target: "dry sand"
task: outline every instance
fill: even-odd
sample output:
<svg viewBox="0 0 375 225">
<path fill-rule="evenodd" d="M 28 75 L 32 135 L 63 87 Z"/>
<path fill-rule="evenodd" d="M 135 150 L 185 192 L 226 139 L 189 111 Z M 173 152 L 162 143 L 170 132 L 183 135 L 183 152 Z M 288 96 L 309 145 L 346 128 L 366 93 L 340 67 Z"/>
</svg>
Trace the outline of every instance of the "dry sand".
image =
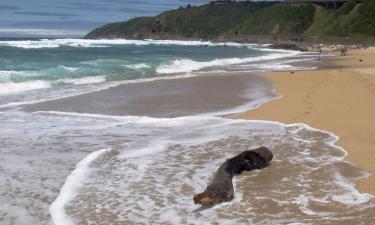
<svg viewBox="0 0 375 225">
<path fill-rule="evenodd" d="M 363 179 L 358 183 L 358 189 L 362 192 L 369 193 L 375 195 L 375 73 L 375 48 L 371 48 L 366 50 L 350 50 L 347 56 L 340 56 L 324 59 L 325 63 L 334 63 L 338 67 L 327 68 L 323 68 L 313 71 L 305 71 L 292 73 L 288 72 L 280 72 L 264 73 L 263 75 L 275 82 L 277 91 L 282 97 L 267 103 L 261 107 L 236 116 L 236 118 L 278 121 L 284 123 L 304 123 L 316 128 L 332 132 L 341 137 L 338 145 L 344 148 L 349 154 L 347 159 L 372 174 L 369 178 Z"/>
</svg>

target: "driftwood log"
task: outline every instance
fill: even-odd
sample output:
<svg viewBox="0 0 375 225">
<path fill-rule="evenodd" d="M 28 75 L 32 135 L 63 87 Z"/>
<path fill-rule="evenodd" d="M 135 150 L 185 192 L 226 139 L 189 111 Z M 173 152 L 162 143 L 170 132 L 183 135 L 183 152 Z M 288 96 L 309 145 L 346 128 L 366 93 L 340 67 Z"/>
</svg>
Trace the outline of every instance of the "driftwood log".
<svg viewBox="0 0 375 225">
<path fill-rule="evenodd" d="M 252 150 L 245 151 L 238 155 L 232 158 L 226 160 L 226 162 L 221 165 L 215 175 L 213 180 L 202 193 L 195 195 L 193 199 L 195 204 L 200 204 L 204 206 L 207 206 L 229 201 L 233 199 L 234 195 L 234 190 L 232 180 L 233 176 L 240 174 L 244 171 L 249 171 L 257 169 L 261 169 L 267 166 L 273 157 L 272 151 L 265 147 L 261 147 L 256 149 Z"/>
</svg>

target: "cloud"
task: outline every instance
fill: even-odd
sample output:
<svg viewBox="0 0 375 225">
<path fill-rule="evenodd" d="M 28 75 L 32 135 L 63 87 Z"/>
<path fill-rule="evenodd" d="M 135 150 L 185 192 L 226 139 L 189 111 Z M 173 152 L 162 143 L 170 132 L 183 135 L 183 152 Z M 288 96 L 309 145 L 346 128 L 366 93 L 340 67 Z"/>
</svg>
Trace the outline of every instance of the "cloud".
<svg viewBox="0 0 375 225">
<path fill-rule="evenodd" d="M 110 22 L 119 21 L 124 21 L 137 16 L 153 16 L 166 10 L 178 8 L 181 5 L 191 4 L 198 5 L 202 3 L 207 3 L 211 0 L 88 0 L 35 0 L 29 4 L 23 4 L 21 0 L 5 0 L 10 3 L 0 0 L 0 29 L 1 34 L 5 32 L 15 31 L 19 33 L 29 34 L 34 33 L 36 36 L 38 32 L 48 35 L 52 33 L 63 35 L 66 31 L 79 30 L 82 32 L 86 32 Z M 8 16 L 11 12 L 12 16 Z"/>
<path fill-rule="evenodd" d="M 68 2 L 66 6 L 60 6 L 57 8 L 68 9 L 86 10 L 95 11 L 109 11 L 112 9 L 105 4 L 91 3 L 71 2 Z"/>
<path fill-rule="evenodd" d="M 162 11 L 166 9 L 164 4 L 156 4 L 145 1 L 128 1 L 124 2 L 120 0 L 110 0 L 111 4 L 105 3 L 91 3 L 73 2 L 69 2 L 64 6 L 58 7 L 63 9 L 86 10 L 93 11 L 108 12 L 110 11 L 115 12 L 121 12 L 126 13 L 132 15 L 145 15 L 157 13 Z M 122 4 L 116 4 L 120 2 Z"/>
<path fill-rule="evenodd" d="M 143 4 L 147 4 L 147 5 L 151 4 L 150 2 L 146 1 L 141 1 L 143 0 L 138 1 L 132 0 L 102 0 L 105 2 L 117 3 L 124 4 L 137 4 L 135 5 Z"/>
<path fill-rule="evenodd" d="M 19 12 L 14 12 L 15 14 L 30 15 L 35 16 L 39 16 L 56 17 L 74 17 L 79 16 L 75 14 L 63 13 L 53 13 L 45 12 L 29 11 L 21 11 Z"/>
<path fill-rule="evenodd" d="M 49 29 L 29 29 L 31 28 L 24 29 L 4 28 L 0 28 L 0 35 L 3 36 L 7 34 L 27 35 L 34 36 L 34 35 L 43 36 L 79 36 L 83 34 L 83 32 L 81 31 L 73 30 L 69 30 Z"/>
<path fill-rule="evenodd" d="M 117 10 L 128 14 L 145 14 L 156 13 L 160 11 L 158 10 L 152 10 L 146 9 L 134 8 L 127 7 L 123 8 Z"/>
<path fill-rule="evenodd" d="M 15 28 L 16 29 L 22 29 L 26 28 L 35 29 L 47 29 L 51 30 L 55 29 L 62 30 L 67 30 L 76 29 L 87 31 L 105 24 L 105 22 L 86 21 L 80 20 L 73 20 L 69 21 L 29 21 L 17 22 L 9 23 L 9 21 L 0 21 L 0 27 L 7 29 Z"/>
<path fill-rule="evenodd" d="M 10 10 L 17 10 L 21 9 L 17 6 L 9 5 L 0 5 L 0 10 L 5 10 L 3 11 Z"/>
</svg>

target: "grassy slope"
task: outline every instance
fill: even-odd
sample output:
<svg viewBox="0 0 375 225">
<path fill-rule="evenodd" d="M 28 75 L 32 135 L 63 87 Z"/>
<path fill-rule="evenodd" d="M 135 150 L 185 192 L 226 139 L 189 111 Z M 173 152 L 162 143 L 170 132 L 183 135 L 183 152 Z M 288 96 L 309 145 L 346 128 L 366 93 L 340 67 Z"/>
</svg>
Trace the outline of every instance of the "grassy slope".
<svg viewBox="0 0 375 225">
<path fill-rule="evenodd" d="M 256 34 L 254 35 L 275 34 L 298 34 L 302 33 L 310 26 L 313 21 L 314 16 L 315 12 L 315 8 L 312 4 L 308 4 L 290 5 L 282 4 L 284 5 L 277 5 L 264 9 L 258 11 L 252 14 L 248 15 L 238 28 L 240 34 L 245 34 L 249 35 Z"/>
<path fill-rule="evenodd" d="M 188 8 L 182 8 L 175 10 L 165 12 L 149 20 L 147 24 L 142 24 L 138 23 L 138 29 L 131 25 L 135 24 L 133 20 L 126 22 L 115 23 L 106 25 L 95 30 L 87 35 L 88 38 L 108 37 L 110 33 L 112 37 L 136 37 L 138 36 L 156 38 L 165 38 L 170 37 L 210 39 L 214 39 L 230 30 L 239 23 L 243 21 L 244 16 L 265 7 L 272 5 L 272 3 L 237 2 L 239 3 L 209 4 L 201 6 Z M 131 26 L 136 29 L 130 29 Z"/>
<path fill-rule="evenodd" d="M 141 32 L 139 33 L 144 32 L 147 28 L 148 24 L 150 23 L 153 18 L 151 17 L 138 17 L 140 18 L 135 18 L 130 20 L 126 22 L 123 22 L 111 23 L 98 28 L 89 33 L 86 37 L 88 38 L 92 38 L 96 37 L 100 38 L 102 37 L 113 38 L 124 35 L 125 34 L 131 34 L 135 32 L 133 31 Z"/>
<path fill-rule="evenodd" d="M 375 31 L 375 1 L 371 0 L 368 0 L 361 4 L 355 4 L 354 1 L 347 3 L 337 10 L 326 10 L 319 8 L 317 8 L 313 24 L 304 32 L 304 36 L 308 37 L 313 40 L 344 40 L 357 42 L 364 41 L 374 41 Z"/>
<path fill-rule="evenodd" d="M 119 37 L 132 38 L 158 38 L 162 39 L 173 38 L 211 39 L 242 40 L 252 40 L 256 36 L 268 39 L 286 40 L 290 38 L 303 37 L 308 40 L 319 41 L 339 40 L 346 41 L 355 41 L 374 40 L 375 32 L 375 0 L 367 0 L 360 5 L 350 1 L 337 10 L 327 10 L 311 4 L 298 4 L 294 5 L 280 4 L 243 2 L 219 4 L 209 4 L 201 6 L 174 10 L 165 12 L 155 17 L 146 17 L 133 19 L 127 22 L 109 24 L 95 30 L 86 37 L 91 38 L 98 38 L 102 37 L 111 38 Z"/>
</svg>

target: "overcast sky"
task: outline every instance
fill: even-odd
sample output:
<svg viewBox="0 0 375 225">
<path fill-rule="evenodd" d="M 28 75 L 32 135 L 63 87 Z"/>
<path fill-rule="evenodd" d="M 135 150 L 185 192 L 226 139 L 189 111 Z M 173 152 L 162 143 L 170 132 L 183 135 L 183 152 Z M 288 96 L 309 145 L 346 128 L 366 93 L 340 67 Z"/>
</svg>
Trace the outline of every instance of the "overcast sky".
<svg viewBox="0 0 375 225">
<path fill-rule="evenodd" d="M 82 36 L 87 32 L 97 27 L 110 22 L 120 21 L 124 21 L 137 16 L 152 16 L 168 9 L 172 9 L 189 4 L 197 5 L 209 2 L 211 0 L 0 0 L 0 37 L 15 37 L 56 36 Z"/>
</svg>

